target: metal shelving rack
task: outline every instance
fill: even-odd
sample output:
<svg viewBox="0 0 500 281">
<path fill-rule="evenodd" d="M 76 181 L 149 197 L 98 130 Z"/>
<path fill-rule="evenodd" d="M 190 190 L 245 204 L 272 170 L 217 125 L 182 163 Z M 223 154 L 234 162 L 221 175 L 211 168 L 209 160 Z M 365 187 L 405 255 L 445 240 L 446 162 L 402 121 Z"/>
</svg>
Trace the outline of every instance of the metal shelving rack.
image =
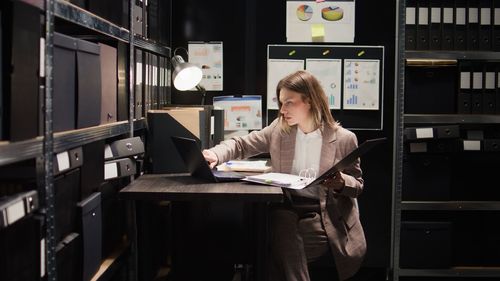
<svg viewBox="0 0 500 281">
<path fill-rule="evenodd" d="M 53 39 L 55 18 L 63 19 L 85 28 L 129 44 L 129 56 L 130 62 L 134 62 L 134 47 L 140 48 L 170 59 L 171 49 L 154 41 L 143 38 L 134 34 L 133 30 L 127 30 L 66 1 L 58 0 L 35 1 L 29 0 L 9 0 L 22 2 L 38 8 L 45 14 L 45 27 L 44 31 L 45 41 L 45 80 L 44 89 L 45 97 L 44 128 L 43 135 L 32 139 L 18 142 L 0 141 L 0 166 L 6 165 L 29 159 L 37 159 L 37 180 L 39 187 L 39 196 L 41 200 L 41 206 L 45 215 L 46 254 L 45 258 L 46 280 L 51 281 L 56 281 L 56 259 L 55 222 L 53 162 L 53 154 L 96 141 L 123 135 L 133 136 L 135 131 L 146 128 L 145 118 L 138 120 L 133 119 L 134 114 L 134 63 L 129 64 L 129 120 L 82 129 L 57 133 L 53 133 L 52 121 L 53 67 Z M 97 280 L 109 280 L 119 263 L 127 262 L 129 258 L 123 258 L 135 249 L 128 243 L 118 250 L 112 262 L 107 260 L 107 265 L 93 277 Z M 135 2 L 134 0 L 129 0 L 130 27 L 133 28 L 132 8 Z M 132 272 L 136 269 L 132 263 Z M 135 280 L 133 274 L 130 280 Z M 133 236 L 130 241 L 135 241 Z"/>
<path fill-rule="evenodd" d="M 393 206 L 391 259 L 392 277 L 394 281 L 398 281 L 400 277 L 465 277 L 476 278 L 483 277 L 496 278 L 500 277 L 500 267 L 457 266 L 445 269 L 408 269 L 399 267 L 400 251 L 401 218 L 403 212 L 437 212 L 500 211 L 500 201 L 402 201 L 403 175 L 404 128 L 406 124 L 418 125 L 423 124 L 429 125 L 458 124 L 474 124 L 483 125 L 500 124 L 500 115 L 452 114 L 404 114 L 405 69 L 408 61 L 415 60 L 446 61 L 471 60 L 479 60 L 500 61 L 500 52 L 482 51 L 409 51 L 405 49 L 405 34 L 406 0 L 397 0 L 397 11 L 396 58 L 396 86 L 395 117 L 394 154 L 393 158 L 394 168 L 393 193 Z"/>
</svg>

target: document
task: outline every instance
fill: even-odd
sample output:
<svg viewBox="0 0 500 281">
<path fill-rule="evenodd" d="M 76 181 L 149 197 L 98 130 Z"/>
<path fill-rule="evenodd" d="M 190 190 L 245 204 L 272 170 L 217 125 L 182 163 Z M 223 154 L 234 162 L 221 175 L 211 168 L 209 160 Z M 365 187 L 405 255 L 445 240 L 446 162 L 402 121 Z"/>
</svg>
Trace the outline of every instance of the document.
<svg viewBox="0 0 500 281">
<path fill-rule="evenodd" d="M 341 59 L 306 59 L 306 70 L 308 71 L 318 79 L 327 97 L 330 109 L 340 109 L 341 89 L 342 61 Z"/>
<path fill-rule="evenodd" d="M 223 43 L 221 42 L 208 43 L 200 42 L 189 42 L 188 46 L 189 56 L 189 62 L 198 66 L 202 69 L 203 75 L 200 84 L 202 86 L 208 91 L 223 91 Z"/>
<path fill-rule="evenodd" d="M 380 106 L 379 95 L 380 97 L 380 60 L 346 59 L 344 69 L 344 90 L 343 109 L 360 110 L 378 110 Z"/>
<path fill-rule="evenodd" d="M 232 160 L 234 161 L 229 161 L 221 164 L 216 167 L 218 171 L 230 171 L 251 172 L 256 172 L 265 173 L 271 171 L 272 167 L 268 166 L 267 165 L 268 160 Z"/>
<path fill-rule="evenodd" d="M 282 173 L 267 173 L 263 174 L 254 176 L 248 176 L 242 179 L 245 181 L 253 182 L 286 188 L 295 189 L 303 189 L 309 183 L 310 179 L 294 175 Z"/>
<path fill-rule="evenodd" d="M 268 60 L 267 77 L 267 109 L 278 109 L 278 103 L 276 93 L 276 89 L 277 85 L 281 79 L 290 74 L 299 70 L 304 70 L 304 60 L 270 59 Z"/>
<path fill-rule="evenodd" d="M 228 131 L 241 130 L 251 130 L 262 129 L 262 97 L 255 95 L 246 95 L 241 97 L 227 96 L 218 96 L 213 98 L 213 103 L 214 107 L 224 109 L 224 130 Z"/>
</svg>

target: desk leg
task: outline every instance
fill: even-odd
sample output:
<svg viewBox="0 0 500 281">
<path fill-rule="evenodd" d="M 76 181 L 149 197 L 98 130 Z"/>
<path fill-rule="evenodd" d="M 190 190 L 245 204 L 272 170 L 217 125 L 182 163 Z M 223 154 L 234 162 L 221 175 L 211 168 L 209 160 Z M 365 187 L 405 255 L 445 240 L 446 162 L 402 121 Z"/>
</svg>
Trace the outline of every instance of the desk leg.
<svg viewBox="0 0 500 281">
<path fill-rule="evenodd" d="M 138 271 L 137 272 L 138 266 L 138 262 L 137 239 L 137 224 L 136 203 L 133 199 L 126 201 L 127 219 L 127 224 L 128 228 L 127 232 L 130 243 L 130 251 L 128 271 L 129 271 L 128 276 L 128 281 L 137 281 Z"/>
<path fill-rule="evenodd" d="M 254 281 L 267 281 L 267 269 L 269 257 L 268 255 L 269 243 L 269 203 L 255 203 L 255 226 L 256 233 L 255 234 L 257 246 L 256 249 L 255 258 Z"/>
</svg>

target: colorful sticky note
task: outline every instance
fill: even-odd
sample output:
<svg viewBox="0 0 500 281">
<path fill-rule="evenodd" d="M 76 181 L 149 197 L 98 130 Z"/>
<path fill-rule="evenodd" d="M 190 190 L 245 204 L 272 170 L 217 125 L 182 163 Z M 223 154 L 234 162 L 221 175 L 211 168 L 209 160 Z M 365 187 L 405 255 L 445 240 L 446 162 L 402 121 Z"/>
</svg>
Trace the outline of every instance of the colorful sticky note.
<svg viewBox="0 0 500 281">
<path fill-rule="evenodd" d="M 312 24 L 311 27 L 312 41 L 315 42 L 322 42 L 324 41 L 325 33 L 325 28 L 323 24 Z"/>
<path fill-rule="evenodd" d="M 289 56 L 293 56 L 296 52 L 297 51 L 293 50 L 289 52 Z"/>
<path fill-rule="evenodd" d="M 357 55 L 359 56 L 357 57 L 363 56 L 365 53 L 365 51 L 360 51 Z"/>
<path fill-rule="evenodd" d="M 324 50 L 322 54 L 325 56 L 330 53 L 330 50 L 325 50 L 325 52 Z"/>
</svg>

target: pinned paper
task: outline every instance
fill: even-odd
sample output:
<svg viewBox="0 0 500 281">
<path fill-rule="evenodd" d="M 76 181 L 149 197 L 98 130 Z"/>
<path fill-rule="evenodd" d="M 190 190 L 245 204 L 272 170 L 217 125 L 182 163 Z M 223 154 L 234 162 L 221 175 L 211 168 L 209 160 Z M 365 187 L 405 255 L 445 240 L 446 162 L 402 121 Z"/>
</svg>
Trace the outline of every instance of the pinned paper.
<svg viewBox="0 0 500 281">
<path fill-rule="evenodd" d="M 312 24 L 311 27 L 312 41 L 315 42 L 324 42 L 325 33 L 325 29 L 324 24 Z"/>
</svg>

